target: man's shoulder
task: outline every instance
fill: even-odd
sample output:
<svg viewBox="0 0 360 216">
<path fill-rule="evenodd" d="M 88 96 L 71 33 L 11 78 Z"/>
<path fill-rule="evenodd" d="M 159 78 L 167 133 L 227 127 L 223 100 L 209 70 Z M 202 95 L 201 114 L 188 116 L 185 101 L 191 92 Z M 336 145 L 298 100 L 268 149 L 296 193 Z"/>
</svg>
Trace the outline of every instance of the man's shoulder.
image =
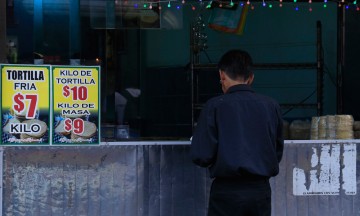
<svg viewBox="0 0 360 216">
<path fill-rule="evenodd" d="M 272 97 L 269 96 L 264 94 L 258 93 L 254 91 L 250 93 L 248 92 L 244 94 L 243 92 L 235 93 L 236 94 L 240 94 L 240 97 L 236 97 L 238 98 L 236 99 L 241 98 L 240 100 L 249 101 L 255 101 L 270 104 L 274 104 L 272 105 L 278 106 L 279 104 L 277 100 Z M 229 97 L 224 100 L 229 100 L 229 101 L 233 100 L 235 95 L 233 96 L 229 95 Z"/>
<path fill-rule="evenodd" d="M 220 96 L 216 96 L 211 98 L 206 101 L 205 106 L 207 108 L 214 108 L 216 107 L 224 101 L 224 95 L 218 95 Z"/>
<path fill-rule="evenodd" d="M 206 102 L 209 104 L 215 104 L 213 105 L 220 103 L 224 101 L 224 99 L 225 95 L 218 95 L 220 96 L 216 96 L 211 98 Z"/>
<path fill-rule="evenodd" d="M 264 94 L 255 93 L 255 94 L 259 99 L 264 100 L 272 101 L 276 102 L 276 100 L 274 98 Z"/>
<path fill-rule="evenodd" d="M 238 93 L 230 94 L 225 94 L 217 96 L 214 97 L 209 99 L 206 103 L 206 106 L 211 107 L 215 107 L 223 103 L 232 103 L 240 98 L 240 100 L 254 100 L 260 102 L 272 104 L 276 106 L 280 106 L 279 105 L 278 101 L 271 97 L 266 95 L 254 92 L 249 95 L 243 95 L 240 97 L 236 97 L 240 95 L 237 94 L 244 94 L 241 92 Z"/>
<path fill-rule="evenodd" d="M 273 103 L 277 103 L 275 104 L 279 103 L 273 98 L 269 96 L 262 94 L 257 94 L 259 93 L 256 94 L 259 99 L 261 100 L 268 101 Z"/>
<path fill-rule="evenodd" d="M 278 101 L 275 99 L 269 96 L 261 94 L 258 94 L 259 102 L 264 104 L 268 105 L 277 109 L 280 109 L 280 105 Z"/>
</svg>

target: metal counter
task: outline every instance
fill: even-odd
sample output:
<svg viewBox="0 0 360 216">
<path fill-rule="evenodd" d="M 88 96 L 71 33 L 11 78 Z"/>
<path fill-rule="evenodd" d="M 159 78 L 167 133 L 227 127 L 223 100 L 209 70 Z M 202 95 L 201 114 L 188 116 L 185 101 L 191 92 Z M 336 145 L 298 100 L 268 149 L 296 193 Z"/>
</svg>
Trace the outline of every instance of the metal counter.
<svg viewBox="0 0 360 216">
<path fill-rule="evenodd" d="M 145 141 L 143 142 L 129 142 L 103 143 L 99 146 L 69 147 L 52 146 L 44 147 L 3 147 L 1 153 L 3 165 L 3 180 L 2 215 L 34 215 L 39 216 L 43 215 L 110 216 L 205 216 L 207 205 L 210 182 L 207 170 L 194 166 L 188 156 L 189 146 L 189 141 Z M 320 215 L 335 216 L 341 215 L 346 216 L 360 215 L 360 199 L 358 195 L 358 174 L 357 169 L 358 157 L 357 150 L 360 140 L 324 140 L 318 141 L 309 140 L 305 141 L 286 141 L 284 156 L 280 166 L 280 173 L 277 177 L 270 179 L 273 192 L 272 201 L 272 216 L 316 216 Z"/>
</svg>

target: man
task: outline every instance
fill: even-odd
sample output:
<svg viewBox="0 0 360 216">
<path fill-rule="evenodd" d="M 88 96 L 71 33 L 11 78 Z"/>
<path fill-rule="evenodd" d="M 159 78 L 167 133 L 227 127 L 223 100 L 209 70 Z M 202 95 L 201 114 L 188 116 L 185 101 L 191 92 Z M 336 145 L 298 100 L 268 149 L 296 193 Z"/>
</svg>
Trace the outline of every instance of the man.
<svg viewBox="0 0 360 216">
<path fill-rule="evenodd" d="M 231 50 L 222 56 L 218 64 L 220 80 L 224 94 L 209 100 L 204 107 L 200 115 L 192 140 L 190 152 L 194 163 L 200 166 L 209 168 L 210 177 L 214 179 L 211 186 L 208 212 L 208 216 L 271 216 L 271 191 L 269 178 L 278 174 L 279 170 L 279 163 L 282 157 L 283 150 L 282 119 L 280 107 L 276 101 L 268 97 L 257 94 L 250 87 L 255 77 L 251 70 L 252 60 L 247 52 L 240 50 Z"/>
</svg>

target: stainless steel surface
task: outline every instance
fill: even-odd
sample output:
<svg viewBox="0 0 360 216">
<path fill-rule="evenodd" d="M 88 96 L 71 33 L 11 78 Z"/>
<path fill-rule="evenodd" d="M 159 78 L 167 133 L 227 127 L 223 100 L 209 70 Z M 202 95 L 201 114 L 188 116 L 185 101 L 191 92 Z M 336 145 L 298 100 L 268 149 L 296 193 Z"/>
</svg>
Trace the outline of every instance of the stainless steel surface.
<svg viewBox="0 0 360 216">
<path fill-rule="evenodd" d="M 126 142 L 110 143 L 99 146 L 71 147 L 3 147 L 4 174 L 3 181 L 3 215 L 37 215 L 51 215 L 138 216 L 206 216 L 209 187 L 211 183 L 206 170 L 193 165 L 188 155 L 190 141 L 178 142 L 154 141 L 152 142 Z M 280 174 L 275 178 L 271 179 L 272 193 L 272 216 L 316 216 L 320 215 L 335 216 L 341 215 L 346 216 L 360 215 L 360 198 L 358 194 L 359 184 L 356 180 L 359 172 L 356 166 L 358 162 L 357 150 L 360 140 L 293 140 L 286 141 L 284 158 L 280 166 Z M 332 180 L 326 183 L 336 182 L 340 185 L 319 186 L 314 188 L 310 185 L 322 181 L 324 175 L 329 175 Z M 301 184 L 301 175 L 294 175 L 296 170 L 304 171 L 305 184 Z M 315 171 L 315 181 L 311 182 L 311 173 Z M 326 195 L 328 188 L 332 188 L 332 195 Z M 305 190 L 304 195 L 297 191 Z"/>
<path fill-rule="evenodd" d="M 4 172 L 3 215 L 34 215 L 38 216 L 63 215 L 125 216 L 147 215 L 151 216 L 192 215 L 205 215 L 207 200 L 206 194 L 209 180 L 206 176 L 206 171 L 193 165 L 188 157 L 188 146 L 146 145 L 139 145 L 135 146 L 109 146 L 87 147 L 7 147 L 4 152 Z"/>
</svg>

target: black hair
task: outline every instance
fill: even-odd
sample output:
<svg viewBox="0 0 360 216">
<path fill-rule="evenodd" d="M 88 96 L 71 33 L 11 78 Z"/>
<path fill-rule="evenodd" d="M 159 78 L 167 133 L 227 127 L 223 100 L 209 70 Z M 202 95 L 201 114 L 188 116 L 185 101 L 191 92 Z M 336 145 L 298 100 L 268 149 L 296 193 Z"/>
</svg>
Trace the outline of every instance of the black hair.
<svg viewBox="0 0 360 216">
<path fill-rule="evenodd" d="M 221 58 L 218 64 L 218 69 L 225 72 L 231 79 L 235 80 L 238 78 L 243 78 L 245 81 L 249 78 L 252 73 L 252 68 L 253 64 L 252 59 L 249 53 L 245 51 L 241 50 L 231 50 L 227 52 L 221 57 Z"/>
</svg>

